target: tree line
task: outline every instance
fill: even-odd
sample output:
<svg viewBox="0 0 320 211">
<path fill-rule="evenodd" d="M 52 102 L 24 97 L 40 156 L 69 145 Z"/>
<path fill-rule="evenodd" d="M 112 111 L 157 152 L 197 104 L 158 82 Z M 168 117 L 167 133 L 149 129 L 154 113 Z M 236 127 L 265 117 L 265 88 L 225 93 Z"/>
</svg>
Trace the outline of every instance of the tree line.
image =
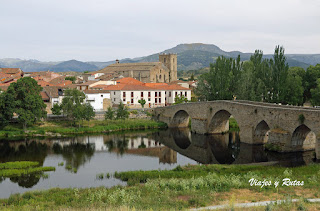
<svg viewBox="0 0 320 211">
<path fill-rule="evenodd" d="M 276 46 L 274 53 L 273 58 L 269 59 L 263 58 L 263 52 L 257 49 L 251 57 L 249 61 L 240 62 L 240 54 L 236 59 L 228 58 L 222 56 L 218 57 L 215 63 L 210 65 L 210 71 L 201 75 L 198 79 L 198 84 L 195 93 L 200 100 L 229 100 L 236 99 L 295 105 L 302 105 L 306 102 L 310 102 L 313 106 L 320 105 L 320 64 L 308 66 L 307 71 L 300 67 L 289 67 L 285 56 L 283 47 Z"/>
</svg>

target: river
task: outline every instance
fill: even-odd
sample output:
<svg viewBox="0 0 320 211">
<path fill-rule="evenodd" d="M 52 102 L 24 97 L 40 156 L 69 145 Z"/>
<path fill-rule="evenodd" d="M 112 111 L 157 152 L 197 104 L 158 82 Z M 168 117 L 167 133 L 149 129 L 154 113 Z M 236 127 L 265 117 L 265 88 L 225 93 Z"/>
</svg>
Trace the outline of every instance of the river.
<svg viewBox="0 0 320 211">
<path fill-rule="evenodd" d="M 70 138 L 47 139 L 1 140 L 0 145 L 0 162 L 19 161 L 37 161 L 42 166 L 53 166 L 57 170 L 50 172 L 45 172 L 45 176 L 39 176 L 31 174 L 20 177 L 0 178 L 0 198 L 6 198 L 15 193 L 21 193 L 33 190 L 42 190 L 56 187 L 65 188 L 81 188 L 105 186 L 110 187 L 117 185 L 125 185 L 125 183 L 112 177 L 106 178 L 107 172 L 111 175 L 115 172 L 138 170 L 172 169 L 179 165 L 196 164 L 241 164 L 274 161 L 279 161 L 280 165 L 289 166 L 305 165 L 314 162 L 314 151 L 283 154 L 265 151 L 263 145 L 250 145 L 241 143 L 238 133 L 230 133 L 222 135 L 213 135 L 209 136 L 193 134 L 187 129 L 180 130 L 166 129 L 168 130 L 131 132 L 120 134 L 81 136 Z M 104 179 L 99 178 L 98 174 L 104 174 Z"/>
</svg>

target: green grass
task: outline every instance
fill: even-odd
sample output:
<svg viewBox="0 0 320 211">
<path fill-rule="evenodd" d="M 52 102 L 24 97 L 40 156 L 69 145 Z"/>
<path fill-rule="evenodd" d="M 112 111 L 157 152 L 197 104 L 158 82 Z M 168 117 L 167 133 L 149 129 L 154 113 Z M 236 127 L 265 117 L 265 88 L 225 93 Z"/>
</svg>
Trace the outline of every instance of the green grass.
<svg viewBox="0 0 320 211">
<path fill-rule="evenodd" d="M 154 210 L 169 210 L 188 209 L 194 207 L 206 206 L 214 204 L 219 204 L 223 197 L 227 196 L 229 201 L 235 203 L 235 197 L 232 197 L 233 192 L 245 190 L 244 194 L 240 194 L 236 196 L 237 203 L 242 198 L 247 202 L 250 193 L 253 197 L 250 201 L 273 200 L 291 198 L 301 198 L 297 195 L 302 191 L 306 191 L 316 197 L 320 196 L 320 164 L 314 164 L 314 165 L 291 168 L 272 166 L 235 165 L 231 166 L 225 165 L 190 165 L 183 167 L 178 167 L 174 170 L 152 171 L 137 171 L 116 173 L 114 176 L 128 182 L 128 187 L 122 187 L 104 188 L 106 187 L 80 189 L 74 188 L 61 189 L 57 188 L 44 191 L 40 191 L 11 195 L 9 199 L 0 200 L 0 208 L 9 209 L 30 210 L 37 209 L 41 210 L 64 209 L 106 209 L 117 210 L 121 209 Z M 263 188 L 250 186 L 248 182 L 250 178 L 273 180 L 280 180 L 283 178 L 290 178 L 296 180 L 303 180 L 306 185 L 299 187 L 267 187 Z M 296 205 L 284 204 L 275 206 L 275 208 L 302 208 L 310 206 L 302 201 Z M 97 178 L 104 179 L 104 174 L 97 174 Z M 133 180 L 137 182 L 129 182 Z"/>
<path fill-rule="evenodd" d="M 0 138 L 5 138 L 5 139 L 17 137 L 22 137 L 45 136 L 58 136 L 56 135 L 70 136 L 78 134 L 106 133 L 115 131 L 136 130 L 141 130 L 159 128 L 165 128 L 168 126 L 162 122 L 158 122 L 151 120 L 127 119 L 129 120 L 109 120 L 101 121 L 95 120 L 89 121 L 85 121 L 82 123 L 83 127 L 71 126 L 73 122 L 65 121 L 49 122 L 45 122 L 29 127 L 26 133 L 23 130 L 20 125 L 11 125 L 7 126 L 2 130 L 0 132 Z"/>
<path fill-rule="evenodd" d="M 0 163 L 0 177 L 9 177 L 25 175 L 36 173 L 41 173 L 47 171 L 55 171 L 55 168 L 53 167 L 39 167 L 39 163 L 38 162 L 22 161 L 18 161 L 14 162 Z"/>
<path fill-rule="evenodd" d="M 239 127 L 235 119 L 236 118 L 231 117 L 230 119 L 229 117 L 229 131 L 231 132 L 236 131 L 240 131 Z"/>
</svg>

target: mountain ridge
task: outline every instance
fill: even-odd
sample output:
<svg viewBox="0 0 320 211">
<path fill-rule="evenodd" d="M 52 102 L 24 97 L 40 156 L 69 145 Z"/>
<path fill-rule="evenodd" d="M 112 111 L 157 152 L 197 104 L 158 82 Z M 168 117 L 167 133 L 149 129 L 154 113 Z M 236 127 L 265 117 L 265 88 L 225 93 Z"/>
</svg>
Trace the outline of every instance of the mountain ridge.
<svg viewBox="0 0 320 211">
<path fill-rule="evenodd" d="M 244 53 L 240 51 L 232 51 L 228 52 L 223 50 L 214 44 L 192 43 L 187 43 L 181 44 L 158 53 L 152 54 L 147 56 L 121 59 L 120 62 L 123 63 L 150 62 L 158 61 L 159 53 L 173 53 L 177 54 L 178 60 L 178 70 L 195 70 L 207 67 L 212 63 L 220 56 L 235 58 L 240 55 L 242 61 L 248 60 L 253 53 Z M 33 72 L 50 70 L 58 72 L 77 71 L 75 72 L 92 71 L 101 69 L 115 62 L 116 61 L 97 62 L 93 61 L 85 62 L 74 60 L 55 62 L 42 62 L 34 59 L 32 60 L 24 60 L 17 58 L 7 58 L 5 59 L 0 59 L 0 67 L 7 67 L 20 68 L 26 72 Z M 305 68 L 305 69 L 311 65 L 315 65 L 320 62 L 320 54 L 285 54 L 289 66 L 299 66 Z M 273 54 L 265 54 L 263 58 L 272 58 Z"/>
</svg>

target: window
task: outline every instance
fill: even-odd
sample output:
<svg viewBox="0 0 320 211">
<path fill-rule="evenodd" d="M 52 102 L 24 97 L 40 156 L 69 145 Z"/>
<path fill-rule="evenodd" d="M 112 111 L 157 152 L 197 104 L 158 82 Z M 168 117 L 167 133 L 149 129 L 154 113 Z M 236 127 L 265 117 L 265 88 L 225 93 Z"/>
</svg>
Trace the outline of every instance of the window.
<svg viewBox="0 0 320 211">
<path fill-rule="evenodd" d="M 151 92 L 148 92 L 148 97 L 151 97 Z"/>
<path fill-rule="evenodd" d="M 157 98 L 155 98 L 155 103 L 157 103 Z"/>
<path fill-rule="evenodd" d="M 157 97 L 157 92 L 155 92 L 155 97 Z"/>
<path fill-rule="evenodd" d="M 116 98 L 114 98 L 114 101 L 116 101 Z"/>
<path fill-rule="evenodd" d="M 161 103 L 161 98 L 159 98 L 159 103 Z"/>
<path fill-rule="evenodd" d="M 151 101 L 151 98 L 148 98 L 148 101 Z"/>
<path fill-rule="evenodd" d="M 166 63 L 166 58 L 164 58 L 164 63 Z"/>
<path fill-rule="evenodd" d="M 115 91 L 114 94 L 115 96 Z"/>
<path fill-rule="evenodd" d="M 181 91 L 180 94 L 181 97 L 183 95 Z"/>
<path fill-rule="evenodd" d="M 169 97 L 171 97 L 171 92 L 169 92 Z"/>
<path fill-rule="evenodd" d="M 159 97 L 161 97 L 161 92 L 159 92 Z"/>
<path fill-rule="evenodd" d="M 143 99 L 143 92 L 141 92 L 141 96 Z"/>
<path fill-rule="evenodd" d="M 185 96 L 187 96 L 187 92 L 185 92 Z"/>
<path fill-rule="evenodd" d="M 100 96 L 103 97 L 103 95 Z"/>
<path fill-rule="evenodd" d="M 131 104 L 133 104 L 133 99 L 131 99 Z"/>
<path fill-rule="evenodd" d="M 131 92 L 131 97 L 134 97 L 134 92 Z"/>
<path fill-rule="evenodd" d="M 123 97 L 126 97 L 126 92 L 123 92 Z"/>
<path fill-rule="evenodd" d="M 124 103 L 126 100 L 124 97 L 123 99 Z"/>
<path fill-rule="evenodd" d="M 175 96 L 177 96 L 177 92 L 175 92 Z"/>
</svg>

